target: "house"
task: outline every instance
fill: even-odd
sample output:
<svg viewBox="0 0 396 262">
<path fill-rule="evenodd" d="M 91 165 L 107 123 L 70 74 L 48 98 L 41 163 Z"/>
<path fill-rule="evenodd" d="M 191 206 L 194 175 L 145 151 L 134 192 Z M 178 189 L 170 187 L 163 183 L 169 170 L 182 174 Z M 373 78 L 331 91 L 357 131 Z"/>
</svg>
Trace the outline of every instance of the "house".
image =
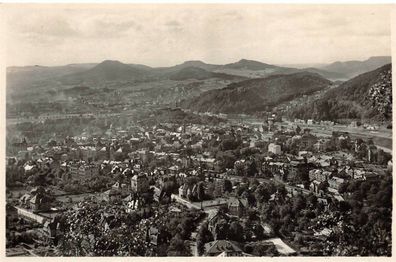
<svg viewBox="0 0 396 262">
<path fill-rule="evenodd" d="M 323 139 L 319 139 L 314 145 L 314 149 L 319 152 L 321 152 L 325 150 L 326 148 L 326 141 Z"/>
<path fill-rule="evenodd" d="M 119 182 L 116 182 L 116 183 L 112 185 L 112 189 L 114 189 L 120 191 L 123 196 L 129 195 L 128 194 L 128 186 L 129 185 L 125 184 Z"/>
<path fill-rule="evenodd" d="M 37 191 L 31 199 L 29 200 L 30 204 L 30 208 L 34 211 L 46 211 L 50 209 L 52 204 L 53 204 L 52 198 L 43 188 L 43 191 Z"/>
<path fill-rule="evenodd" d="M 149 189 L 149 183 L 147 175 L 140 173 L 142 174 L 134 175 L 131 179 L 131 190 L 137 193 L 143 193 L 148 191 Z"/>
<path fill-rule="evenodd" d="M 104 146 L 100 148 L 98 148 L 97 155 L 97 159 L 100 160 L 105 160 L 109 159 L 109 153 L 108 148 L 107 148 Z"/>
<path fill-rule="evenodd" d="M 42 229 L 42 233 L 43 233 L 45 238 L 48 243 L 54 243 L 58 234 L 59 234 L 58 229 L 58 222 L 56 221 L 48 220 L 46 221 L 45 221 Z"/>
<path fill-rule="evenodd" d="M 366 180 L 375 180 L 380 176 L 376 173 L 372 172 L 365 172 L 363 175 L 363 179 Z"/>
<path fill-rule="evenodd" d="M 310 185 L 310 190 L 315 193 L 318 194 L 319 192 L 319 186 L 321 183 L 320 181 L 314 180 L 313 180 Z"/>
<path fill-rule="evenodd" d="M 41 211 L 46 211 L 50 209 L 53 203 L 53 198 L 48 191 L 47 191 L 42 187 L 38 187 L 33 189 L 28 193 L 24 194 L 19 200 L 19 202 L 21 206 L 22 207 L 30 209 L 34 212 Z"/>
<path fill-rule="evenodd" d="M 208 222 L 208 229 L 213 235 L 215 239 L 217 239 L 216 232 L 216 228 L 218 224 L 225 223 L 230 219 L 228 215 L 222 212 L 216 211 L 218 212 L 210 212 L 207 220 Z"/>
<path fill-rule="evenodd" d="M 205 256 L 218 256 L 224 253 L 225 252 L 224 256 L 243 256 L 243 252 L 238 243 L 234 241 L 222 240 L 216 240 L 205 244 L 204 248 L 205 252 Z"/>
<path fill-rule="evenodd" d="M 248 203 L 246 199 L 240 199 L 235 197 L 231 197 L 228 201 L 228 213 L 234 216 L 236 216 L 240 217 L 244 215 L 248 206 Z"/>
<path fill-rule="evenodd" d="M 326 181 L 332 176 L 332 172 L 324 170 L 318 169 L 311 169 L 313 170 L 309 170 L 309 180 L 311 181 L 316 180 L 320 182 L 322 182 Z"/>
<path fill-rule="evenodd" d="M 90 178 L 94 176 L 98 175 L 99 171 L 99 167 L 92 164 L 90 165 L 84 165 L 86 164 L 82 165 L 78 168 L 78 173 L 80 178 Z"/>
<path fill-rule="evenodd" d="M 338 190 L 341 184 L 344 183 L 345 180 L 341 178 L 337 177 L 332 177 L 332 178 L 328 180 L 329 186 L 331 188 Z"/>
<path fill-rule="evenodd" d="M 367 150 L 368 150 L 367 154 L 367 158 L 368 162 L 372 163 L 377 161 L 378 157 L 378 150 L 375 146 L 371 145 L 373 146 L 369 146 Z"/>
<path fill-rule="evenodd" d="M 188 186 L 185 184 L 183 184 L 183 185 L 179 187 L 179 196 L 182 198 L 186 198 L 187 196 Z"/>
<path fill-rule="evenodd" d="M 103 193 L 103 199 L 108 202 L 112 203 L 113 202 L 117 202 L 121 201 L 122 197 L 121 191 L 113 188 L 109 190 L 108 190 Z"/>
<path fill-rule="evenodd" d="M 268 146 L 268 152 L 270 152 L 274 154 L 278 155 L 282 153 L 281 146 L 274 143 L 270 143 Z"/>
</svg>

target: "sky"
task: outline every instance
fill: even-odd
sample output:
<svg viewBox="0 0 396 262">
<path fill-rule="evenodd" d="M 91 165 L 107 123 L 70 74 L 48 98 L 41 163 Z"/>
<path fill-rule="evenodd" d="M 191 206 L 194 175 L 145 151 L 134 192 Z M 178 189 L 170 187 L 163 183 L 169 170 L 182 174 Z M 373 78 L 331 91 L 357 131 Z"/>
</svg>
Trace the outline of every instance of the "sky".
<svg viewBox="0 0 396 262">
<path fill-rule="evenodd" d="M 62 65 L 74 63 L 97 63 L 107 59 L 130 63 L 143 64 L 151 66 L 169 66 L 181 63 L 187 60 L 201 60 L 208 63 L 217 64 L 231 63 L 244 58 L 275 64 L 329 63 L 337 61 L 364 60 L 372 56 L 391 55 L 391 30 L 390 7 L 385 5 L 272 5 L 268 4 L 254 5 L 229 4 L 217 5 L 172 4 L 142 5 L 60 5 L 28 5 L 9 5 L 5 7 L 6 43 L 6 66 L 42 65 L 47 66 Z"/>
</svg>

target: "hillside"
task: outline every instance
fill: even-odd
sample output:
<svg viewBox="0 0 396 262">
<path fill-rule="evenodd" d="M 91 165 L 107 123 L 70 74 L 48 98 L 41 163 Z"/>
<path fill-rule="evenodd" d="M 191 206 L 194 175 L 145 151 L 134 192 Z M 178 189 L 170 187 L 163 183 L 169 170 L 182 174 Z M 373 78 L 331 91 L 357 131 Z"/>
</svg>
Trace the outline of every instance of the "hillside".
<svg viewBox="0 0 396 262">
<path fill-rule="evenodd" d="M 186 112 L 179 108 L 162 108 L 141 117 L 142 120 L 138 122 L 142 124 L 152 125 L 166 123 L 173 123 L 182 124 L 187 123 L 213 125 L 217 125 L 221 123 L 225 122 L 225 120 L 214 116 L 210 116 L 194 114 L 189 112 Z"/>
<path fill-rule="evenodd" d="M 321 68 L 328 71 L 337 73 L 344 74 L 350 78 L 354 77 L 360 74 L 374 70 L 384 65 L 391 63 L 391 56 L 375 56 L 363 61 L 350 61 L 342 62 L 338 61 L 331 64 L 325 66 Z"/>
<path fill-rule="evenodd" d="M 275 106 L 282 102 L 288 101 L 305 94 L 309 94 L 316 91 L 321 90 L 331 85 L 331 82 L 317 74 L 304 72 L 286 75 L 276 75 L 263 78 L 247 80 L 231 84 L 222 89 L 208 91 L 197 97 L 183 101 L 180 106 L 203 112 L 242 113 L 250 113 L 264 110 Z"/>
<path fill-rule="evenodd" d="M 343 83 L 339 86 L 328 91 L 320 98 L 313 102 L 306 105 L 299 106 L 290 110 L 289 115 L 293 117 L 305 119 L 329 120 L 346 119 L 366 119 L 380 121 L 386 121 L 391 119 L 392 111 L 392 96 L 391 63 L 377 69 L 360 75 L 350 80 Z"/>
<path fill-rule="evenodd" d="M 81 72 L 67 75 L 61 78 L 61 82 L 69 84 L 92 83 L 104 82 L 109 81 L 133 81 L 145 79 L 149 75 L 148 70 L 143 69 L 136 66 L 131 66 L 122 63 L 118 61 L 106 60 L 92 68 L 88 70 Z"/>
</svg>

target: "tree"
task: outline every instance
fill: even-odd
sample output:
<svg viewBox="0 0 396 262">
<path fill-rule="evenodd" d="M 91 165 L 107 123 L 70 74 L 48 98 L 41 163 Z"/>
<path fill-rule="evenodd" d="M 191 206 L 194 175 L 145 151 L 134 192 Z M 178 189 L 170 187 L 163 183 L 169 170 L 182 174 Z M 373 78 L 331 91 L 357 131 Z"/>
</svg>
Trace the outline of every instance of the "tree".
<svg viewBox="0 0 396 262">
<path fill-rule="evenodd" d="M 209 224 L 206 223 L 202 224 L 199 230 L 197 237 L 197 246 L 198 254 L 201 255 L 204 253 L 204 244 L 210 242 L 214 240 L 213 237 L 212 233 L 208 230 L 208 225 Z"/>
<path fill-rule="evenodd" d="M 306 207 L 306 201 L 302 195 L 298 195 L 300 196 L 295 197 L 293 201 L 293 207 L 292 209 L 295 214 L 299 212 Z"/>
<path fill-rule="evenodd" d="M 244 229 L 243 229 L 242 225 L 237 222 L 238 221 L 233 221 L 230 225 L 228 233 L 228 239 L 231 240 L 239 242 L 243 242 Z"/>
<path fill-rule="evenodd" d="M 254 160 L 250 161 L 246 166 L 247 170 L 246 171 L 247 176 L 248 176 L 252 177 L 256 175 L 258 171 L 257 170 L 257 166 Z"/>
<path fill-rule="evenodd" d="M 277 185 L 276 189 L 278 193 L 278 196 L 282 198 L 283 200 L 286 197 L 287 193 L 287 192 L 286 188 L 284 184 L 281 184 Z"/>
<path fill-rule="evenodd" d="M 179 234 L 177 234 L 171 239 L 170 244 L 167 253 L 168 256 L 191 256 L 191 252 L 188 241 L 184 241 Z"/>
<path fill-rule="evenodd" d="M 279 254 L 274 244 L 270 245 L 271 244 L 266 245 L 262 244 L 258 244 L 254 246 L 252 251 L 251 254 L 255 256 L 276 256 Z"/>
<path fill-rule="evenodd" d="M 300 126 L 297 125 L 296 129 L 296 133 L 299 134 L 300 134 L 301 130 Z"/>
<path fill-rule="evenodd" d="M 234 168 L 236 172 L 237 175 L 239 176 L 243 176 L 245 173 L 245 163 L 240 161 L 236 161 L 234 164 Z"/>
<path fill-rule="evenodd" d="M 232 192 L 232 182 L 230 180 L 226 179 L 224 181 L 224 191 L 230 193 Z"/>
<path fill-rule="evenodd" d="M 216 156 L 217 160 L 219 160 L 220 161 L 221 169 L 229 168 L 233 168 L 234 166 L 234 164 L 237 159 L 235 155 L 233 154 L 231 150 L 223 152 L 224 151 L 219 151 Z"/>
<path fill-rule="evenodd" d="M 323 181 L 325 182 L 321 182 L 318 187 L 318 189 L 323 191 L 326 192 L 328 187 L 329 187 L 329 185 L 327 181 Z"/>
<path fill-rule="evenodd" d="M 259 204 L 261 204 L 268 201 L 270 198 L 270 193 L 269 193 L 267 188 L 263 185 L 259 185 L 256 189 L 254 193 L 256 199 Z"/>
<path fill-rule="evenodd" d="M 317 202 L 318 204 L 317 197 L 313 194 L 311 194 L 307 197 L 309 198 L 307 199 L 309 204 L 310 204 L 312 208 L 316 208 Z"/>
<path fill-rule="evenodd" d="M 201 182 L 199 183 L 198 184 L 197 193 L 197 197 L 200 202 L 201 200 L 201 209 L 203 209 L 202 205 L 205 198 L 205 189 L 204 184 L 205 183 Z"/>
<path fill-rule="evenodd" d="M 338 189 L 338 192 L 341 194 L 345 193 L 346 191 L 347 193 L 348 183 L 349 182 L 345 182 L 341 183 Z"/>
</svg>

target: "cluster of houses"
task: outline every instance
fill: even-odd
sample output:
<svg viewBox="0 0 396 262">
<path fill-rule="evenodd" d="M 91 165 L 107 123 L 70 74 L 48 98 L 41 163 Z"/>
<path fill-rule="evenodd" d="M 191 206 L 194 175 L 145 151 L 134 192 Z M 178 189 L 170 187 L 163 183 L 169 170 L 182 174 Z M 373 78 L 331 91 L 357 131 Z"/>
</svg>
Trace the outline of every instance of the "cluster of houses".
<svg viewBox="0 0 396 262">
<path fill-rule="evenodd" d="M 56 179 L 65 182 L 77 181 L 82 184 L 99 176 L 111 177 L 113 182 L 97 197 L 111 204 L 122 202 L 129 212 L 149 212 L 150 198 L 160 199 L 163 193 L 170 190 L 182 202 L 191 202 L 206 201 L 204 206 L 226 207 L 228 216 L 233 217 L 244 218 L 249 205 L 245 198 L 238 197 L 232 192 L 241 181 L 242 176 L 251 176 L 255 178 L 271 179 L 283 184 L 290 196 L 297 194 L 316 194 L 319 201 L 326 202 L 326 198 L 331 197 L 339 201 L 343 201 L 342 195 L 339 191 L 342 184 L 351 180 L 371 180 L 380 177 L 379 170 L 384 168 L 384 159 L 389 159 L 388 167 L 392 166 L 391 159 L 372 144 L 358 139 L 352 139 L 347 132 L 335 132 L 329 137 L 318 137 L 312 134 L 309 129 L 299 130 L 277 126 L 271 133 L 267 133 L 261 125 L 244 125 L 225 124 L 214 127 L 190 124 L 178 125 L 165 123 L 160 126 L 148 127 L 134 127 L 129 130 L 122 130 L 111 127 L 103 138 L 86 134 L 76 137 L 67 137 L 62 141 L 50 141 L 45 145 L 31 145 L 25 139 L 14 145 L 19 150 L 15 157 L 10 157 L 7 162 L 7 168 L 18 167 L 15 172 L 7 172 L 7 180 L 23 181 L 35 174 L 47 174 L 50 170 Z M 42 188 L 37 188 L 22 196 L 19 203 L 20 215 L 38 220 L 37 213 L 47 212 L 53 208 L 54 198 L 50 193 Z M 207 256 L 241 256 L 248 255 L 233 243 L 215 237 L 215 241 L 208 243 L 205 248 Z M 234 161 L 234 172 L 230 172 L 216 152 L 236 149 L 242 153 Z M 214 236 L 219 233 L 217 227 L 217 218 L 209 219 L 209 229 Z M 253 174 L 237 174 L 236 170 L 247 170 L 254 163 L 256 167 Z M 252 156 L 244 156 L 242 152 L 257 152 Z M 205 199 L 199 198 L 200 190 L 204 191 Z M 226 181 L 234 181 L 230 186 L 225 185 Z"/>
</svg>

